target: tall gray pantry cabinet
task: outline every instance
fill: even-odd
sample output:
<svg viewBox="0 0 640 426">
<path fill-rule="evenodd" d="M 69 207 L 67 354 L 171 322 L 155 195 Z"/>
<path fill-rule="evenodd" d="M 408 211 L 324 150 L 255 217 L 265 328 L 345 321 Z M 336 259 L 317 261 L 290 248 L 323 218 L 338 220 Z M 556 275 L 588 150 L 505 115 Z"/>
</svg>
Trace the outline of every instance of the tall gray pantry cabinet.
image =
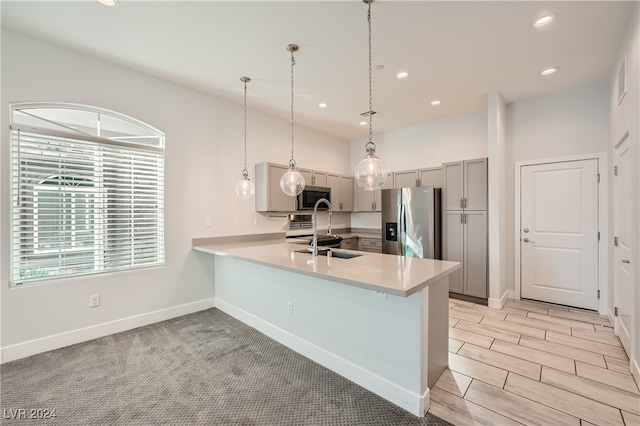
<svg viewBox="0 0 640 426">
<path fill-rule="evenodd" d="M 487 298 L 488 269 L 487 230 L 487 158 L 443 163 L 444 183 L 443 187 L 442 200 L 443 259 L 460 262 L 463 266 L 458 270 L 450 275 L 449 292 L 483 299 Z"/>
</svg>

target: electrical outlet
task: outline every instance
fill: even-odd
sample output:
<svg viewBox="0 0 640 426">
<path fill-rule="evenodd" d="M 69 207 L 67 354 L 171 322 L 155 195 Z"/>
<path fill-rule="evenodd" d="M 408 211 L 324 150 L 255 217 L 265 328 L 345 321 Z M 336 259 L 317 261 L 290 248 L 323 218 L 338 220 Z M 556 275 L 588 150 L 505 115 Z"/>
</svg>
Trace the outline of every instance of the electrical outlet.
<svg viewBox="0 0 640 426">
<path fill-rule="evenodd" d="M 100 295 L 98 294 L 94 295 L 92 295 L 90 296 L 89 307 L 91 307 L 91 308 L 100 306 Z"/>
<path fill-rule="evenodd" d="M 287 301 L 287 313 L 291 315 L 293 315 L 293 302 L 291 301 Z"/>
</svg>

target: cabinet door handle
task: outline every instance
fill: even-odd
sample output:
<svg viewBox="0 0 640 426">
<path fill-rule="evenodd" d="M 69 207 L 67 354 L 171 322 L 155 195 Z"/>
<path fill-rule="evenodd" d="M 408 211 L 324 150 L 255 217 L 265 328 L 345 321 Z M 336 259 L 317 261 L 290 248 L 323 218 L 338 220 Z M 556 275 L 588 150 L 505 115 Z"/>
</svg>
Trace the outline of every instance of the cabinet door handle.
<svg viewBox="0 0 640 426">
<path fill-rule="evenodd" d="M 464 208 L 467 208 L 467 198 L 465 197 L 463 198 L 464 202 Z"/>
<path fill-rule="evenodd" d="M 460 201 L 460 208 L 464 208 L 464 198 L 461 198 Z"/>
<path fill-rule="evenodd" d="M 624 259 L 623 258 L 622 263 L 626 264 L 630 264 L 630 259 Z"/>
</svg>

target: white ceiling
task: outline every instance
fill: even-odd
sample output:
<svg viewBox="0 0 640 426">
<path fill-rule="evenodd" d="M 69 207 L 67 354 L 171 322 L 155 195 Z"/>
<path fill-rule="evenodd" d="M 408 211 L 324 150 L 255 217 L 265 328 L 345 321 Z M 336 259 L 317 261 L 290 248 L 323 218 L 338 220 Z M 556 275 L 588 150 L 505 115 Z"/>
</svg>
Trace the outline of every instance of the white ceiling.
<svg viewBox="0 0 640 426">
<path fill-rule="evenodd" d="M 243 83 L 239 80 L 243 75 L 253 78 L 248 85 L 248 106 L 287 119 L 290 113 L 290 53 L 285 50 L 287 43 L 299 43 L 295 69 L 295 121 L 350 140 L 366 136 L 369 128 L 360 125 L 360 113 L 368 109 L 367 6 L 361 0 L 331 1 L 143 1 L 121 0 L 117 8 L 107 8 L 92 0 L 70 1 L 5 1 L 1 3 L 2 25 L 65 46 L 204 91 L 241 104 Z M 632 11 L 633 1 L 376 1 L 372 4 L 373 46 L 373 65 L 384 65 L 384 70 L 373 70 L 373 109 L 381 114 L 373 119 L 374 134 L 486 107 L 487 93 L 496 89 L 509 102 L 605 79 L 615 67 L 613 62 Z M 548 29 L 533 29 L 532 21 L 544 12 L 557 12 L 558 18 Z M 540 77 L 541 69 L 557 65 L 561 70 L 553 76 Z M 411 74 L 401 81 L 394 76 L 402 68 Z M 435 97 L 443 100 L 439 107 L 429 106 Z M 319 109 L 318 102 L 328 102 L 329 108 Z"/>
</svg>

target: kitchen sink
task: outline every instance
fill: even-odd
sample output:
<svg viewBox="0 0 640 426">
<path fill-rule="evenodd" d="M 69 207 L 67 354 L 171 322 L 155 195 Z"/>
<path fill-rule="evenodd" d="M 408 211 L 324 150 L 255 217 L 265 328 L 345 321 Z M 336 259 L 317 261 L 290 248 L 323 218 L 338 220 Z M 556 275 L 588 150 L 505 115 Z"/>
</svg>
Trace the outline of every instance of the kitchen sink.
<svg viewBox="0 0 640 426">
<path fill-rule="evenodd" d="M 331 253 L 331 257 L 345 259 L 349 259 L 362 256 L 362 254 L 356 253 L 347 252 L 343 251 L 325 250 L 320 249 L 318 252 L 318 256 L 327 256 L 330 251 Z M 311 252 L 307 250 L 297 250 L 294 252 L 300 253 L 304 253 L 311 254 Z"/>
</svg>

